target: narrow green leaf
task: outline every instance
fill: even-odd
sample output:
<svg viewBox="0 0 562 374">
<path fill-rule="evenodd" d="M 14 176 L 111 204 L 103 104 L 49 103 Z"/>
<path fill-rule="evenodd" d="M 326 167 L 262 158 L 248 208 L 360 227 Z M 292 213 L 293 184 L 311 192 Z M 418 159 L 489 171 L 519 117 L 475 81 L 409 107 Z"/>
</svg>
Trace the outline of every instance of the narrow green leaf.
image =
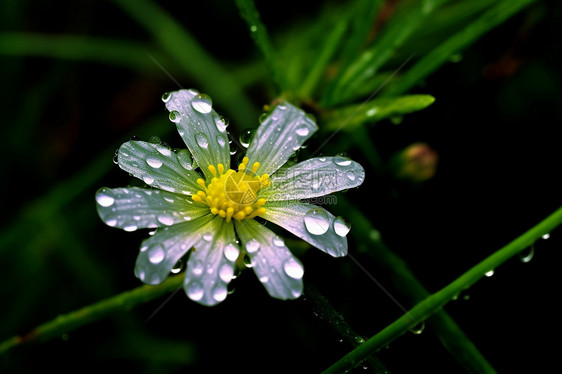
<svg viewBox="0 0 562 374">
<path fill-rule="evenodd" d="M 435 100 L 434 96 L 426 95 L 409 95 L 393 98 L 378 98 L 362 104 L 343 107 L 329 112 L 323 117 L 324 129 L 337 131 L 338 130 L 351 131 L 367 122 L 375 122 L 387 118 L 395 117 L 416 111 L 422 110 L 432 104 Z"/>
<path fill-rule="evenodd" d="M 126 310 L 138 305 L 157 298 L 167 293 L 177 290 L 182 286 L 184 275 L 180 275 L 168 278 L 165 282 L 157 286 L 151 286 L 145 285 L 98 302 L 69 313 L 59 316 L 48 322 L 38 326 L 28 333 L 23 335 L 13 337 L 1 343 L 0 344 L 0 354 L 6 352 L 16 346 L 21 344 L 39 341 L 45 341 L 61 335 L 84 325 L 98 320 L 118 310 Z"/>
<path fill-rule="evenodd" d="M 415 306 L 402 316 L 387 326 L 381 331 L 347 354 L 327 369 L 324 373 L 341 373 L 353 368 L 372 354 L 376 352 L 436 312 L 457 295 L 471 286 L 491 270 L 495 269 L 509 259 L 531 246 L 534 242 L 550 232 L 562 223 L 562 209 L 561 207 L 538 224 L 473 267 L 449 284 L 437 292 L 429 296 Z"/>
<path fill-rule="evenodd" d="M 246 22 L 249 28 L 252 37 L 255 43 L 262 53 L 266 63 L 276 83 L 281 91 L 285 91 L 287 84 L 285 75 L 281 70 L 278 60 L 278 55 L 269 37 L 266 27 L 262 22 L 259 13 L 256 8 L 253 0 L 236 0 L 236 4 L 239 10 L 241 16 Z"/>
<path fill-rule="evenodd" d="M 484 34 L 498 25 L 526 6 L 536 0 L 504 0 L 495 5 L 463 29 L 449 38 L 423 57 L 393 84 L 388 86 L 382 93 L 386 96 L 392 96 L 401 94 L 407 91 L 414 86 L 418 82 L 432 73 L 449 60 L 451 56 L 459 52 L 475 41 Z"/>
</svg>

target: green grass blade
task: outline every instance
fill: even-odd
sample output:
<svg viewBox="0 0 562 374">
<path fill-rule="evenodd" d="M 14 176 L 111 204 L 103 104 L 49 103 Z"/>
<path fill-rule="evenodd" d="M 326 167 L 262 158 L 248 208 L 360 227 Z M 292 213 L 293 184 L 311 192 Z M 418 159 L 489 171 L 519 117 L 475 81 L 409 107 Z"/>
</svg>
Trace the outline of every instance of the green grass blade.
<svg viewBox="0 0 562 374">
<path fill-rule="evenodd" d="M 253 0 L 236 0 L 236 4 L 239 10 L 241 17 L 246 21 L 252 37 L 255 43 L 262 53 L 266 63 L 274 80 L 281 92 L 285 91 L 287 88 L 287 80 L 284 73 L 280 68 L 278 55 L 268 34 L 266 27 L 262 22 L 258 11 L 255 6 Z"/>
<path fill-rule="evenodd" d="M 48 340 L 66 333 L 86 324 L 96 321 L 116 311 L 129 309 L 137 305 L 148 302 L 161 296 L 179 289 L 182 285 L 184 276 L 180 275 L 168 278 L 164 283 L 157 286 L 151 286 L 145 285 L 98 302 L 69 313 L 60 316 L 48 322 L 38 326 L 28 333 L 20 336 L 15 336 L 1 343 L 0 344 L 0 354 L 4 353 L 17 346 L 26 343 Z"/>
<path fill-rule="evenodd" d="M 429 1 L 417 2 L 410 8 L 403 9 L 399 14 L 393 17 L 388 25 L 384 28 L 383 32 L 376 42 L 342 72 L 339 78 L 334 81 L 333 86 L 327 90 L 330 97 L 325 97 L 324 102 L 326 106 L 332 106 L 348 98 L 356 89 L 362 85 L 364 81 L 374 76 L 381 66 L 392 56 L 393 52 L 403 44 L 418 28 L 430 14 L 448 0 L 427 0 Z"/>
<path fill-rule="evenodd" d="M 451 56 L 457 53 L 475 41 L 484 34 L 506 20 L 513 15 L 536 0 L 505 0 L 499 2 L 463 29 L 449 38 L 423 57 L 393 84 L 389 85 L 387 89 L 383 91 L 383 95 L 398 95 L 407 91 L 411 88 L 418 82 L 432 73 L 449 60 Z"/>
<path fill-rule="evenodd" d="M 562 223 L 562 209 L 561 207 L 538 224 L 470 269 L 448 285 L 417 304 L 405 314 L 361 345 L 347 354 L 327 369 L 324 373 L 340 373 L 353 368 L 369 356 L 382 348 L 436 312 L 457 295 L 468 288 L 484 276 L 487 272 L 496 268 L 509 259 L 526 249 L 543 236 L 549 233 Z"/>
<path fill-rule="evenodd" d="M 230 75 L 187 31 L 158 5 L 150 0 L 112 0 L 119 6 L 132 18 L 144 27 L 158 43 L 161 48 L 187 73 L 197 81 L 200 89 L 211 95 L 216 102 L 220 102 L 223 109 L 237 122 L 243 126 L 254 123 L 259 114 L 238 83 L 232 79 Z"/>
<path fill-rule="evenodd" d="M 323 129 L 335 131 L 337 130 L 352 131 L 367 122 L 376 122 L 386 118 L 394 117 L 421 110 L 432 104 L 435 100 L 434 96 L 426 95 L 408 95 L 394 98 L 378 98 L 362 104 L 348 106 L 336 109 L 329 112 L 322 118 L 323 124 Z"/>
<path fill-rule="evenodd" d="M 130 41 L 85 36 L 65 35 L 54 35 L 8 32 L 1 32 L 0 37 L 0 55 L 17 56 L 34 56 L 75 60 L 80 61 L 94 61 L 122 67 L 143 72 L 155 71 L 156 67 L 148 57 L 148 53 L 162 63 L 171 64 L 167 58 L 157 51 L 148 46 Z"/>
</svg>

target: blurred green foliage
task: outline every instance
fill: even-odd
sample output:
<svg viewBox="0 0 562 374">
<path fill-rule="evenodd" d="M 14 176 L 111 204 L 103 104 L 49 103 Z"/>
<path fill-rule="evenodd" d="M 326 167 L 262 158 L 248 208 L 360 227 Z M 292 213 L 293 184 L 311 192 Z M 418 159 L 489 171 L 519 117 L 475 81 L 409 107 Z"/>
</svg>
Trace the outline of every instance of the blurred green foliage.
<svg viewBox="0 0 562 374">
<path fill-rule="evenodd" d="M 372 0 L 270 3 L 263 1 L 158 2 L 147 0 L 88 1 L 48 3 L 6 0 L 0 4 L 0 75 L 3 89 L 0 107 L 4 132 L 0 252 L 3 306 L 0 341 L 29 333 L 34 327 L 67 313 L 89 305 L 107 305 L 97 320 L 60 336 L 57 329 L 49 342 L 19 346 L 0 356 L 1 372 L 93 370 L 124 366 L 136 372 L 213 372 L 225 369 L 249 372 L 320 372 L 355 347 L 353 336 L 372 336 L 404 314 L 369 277 L 373 275 L 407 309 L 441 288 L 560 206 L 560 180 L 555 176 L 561 160 L 555 125 L 561 122 L 561 57 L 558 45 L 562 8 L 557 1 L 505 0 Z M 131 137 L 159 136 L 174 147 L 183 147 L 159 99 L 163 92 L 193 87 L 212 96 L 216 110 L 229 116 L 233 135 L 256 125 L 263 106 L 286 98 L 316 116 L 321 130 L 296 158 L 346 152 L 366 167 L 367 179 L 363 186 L 346 194 L 329 210 L 351 217 L 350 252 L 371 275 L 365 274 L 349 259 L 333 260 L 287 238 L 305 264 L 309 295 L 293 302 L 272 301 L 249 271 L 236 280 L 236 290 L 223 305 L 210 309 L 192 303 L 179 291 L 152 300 L 137 298 L 121 303 L 121 292 L 141 286 L 133 274 L 134 260 L 144 233 L 125 233 L 105 227 L 96 215 L 93 195 L 103 185 L 115 187 L 135 183 L 111 162 L 116 148 Z M 502 372 L 547 370 L 553 365 L 554 348 L 546 339 L 555 319 L 553 297 L 556 271 L 553 250 L 561 241 L 554 236 L 536 243 L 537 258 L 527 264 L 511 261 L 429 319 L 422 335 L 405 335 L 359 367 L 357 372 L 409 372 L 417 370 L 439 373 L 496 370 Z M 440 157 L 435 178 L 425 182 L 396 176 L 395 156 L 415 142 L 426 142 Z"/>
</svg>

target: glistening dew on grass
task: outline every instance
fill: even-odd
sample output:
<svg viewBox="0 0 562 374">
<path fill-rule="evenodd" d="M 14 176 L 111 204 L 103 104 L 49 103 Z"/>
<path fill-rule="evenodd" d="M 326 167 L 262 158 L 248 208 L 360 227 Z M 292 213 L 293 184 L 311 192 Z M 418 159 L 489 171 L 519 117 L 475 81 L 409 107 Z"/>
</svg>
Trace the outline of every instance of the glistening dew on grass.
<svg viewBox="0 0 562 374">
<path fill-rule="evenodd" d="M 96 194 L 98 213 L 106 225 L 132 231 L 142 228 L 159 228 L 153 235 L 142 242 L 135 268 L 135 275 L 146 284 L 158 284 L 164 281 L 178 262 L 189 252 L 184 287 L 189 298 L 204 305 L 216 305 L 228 296 L 227 286 L 234 276 L 237 260 L 247 255 L 258 278 L 272 297 L 285 300 L 298 298 L 302 294 L 304 269 L 301 263 L 289 250 L 282 239 L 254 218 L 259 217 L 280 226 L 319 249 L 335 257 L 345 256 L 347 252 L 347 234 L 351 226 L 342 218 L 334 216 L 323 208 L 300 201 L 359 186 L 364 181 L 364 171 L 361 165 L 343 156 L 313 158 L 288 167 L 282 167 L 289 158 L 318 128 L 314 121 L 301 110 L 288 103 L 279 104 L 260 125 L 248 148 L 246 155 L 236 169 L 231 169 L 231 157 L 225 122 L 212 108 L 211 98 L 194 90 L 180 90 L 162 96 L 171 117 L 189 150 L 173 151 L 165 145 L 133 140 L 122 144 L 117 155 L 118 166 L 151 187 L 101 188 Z"/>
</svg>

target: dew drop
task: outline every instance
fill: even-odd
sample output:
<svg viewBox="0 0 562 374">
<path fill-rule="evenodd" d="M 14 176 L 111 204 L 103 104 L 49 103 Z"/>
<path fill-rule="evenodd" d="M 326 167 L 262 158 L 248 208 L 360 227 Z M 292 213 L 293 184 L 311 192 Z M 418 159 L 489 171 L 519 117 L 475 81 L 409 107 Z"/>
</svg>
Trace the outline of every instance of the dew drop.
<svg viewBox="0 0 562 374">
<path fill-rule="evenodd" d="M 113 227 L 117 225 L 117 220 L 115 219 L 110 219 L 106 221 L 106 224 L 111 227 Z"/>
<path fill-rule="evenodd" d="M 233 269 L 231 265 L 227 263 L 225 263 L 220 267 L 219 272 L 219 276 L 222 281 L 226 283 L 228 283 L 232 280 L 233 276 Z"/>
<path fill-rule="evenodd" d="M 273 240 L 273 244 L 277 246 L 278 247 L 284 247 L 284 241 L 280 238 L 276 236 Z"/>
<path fill-rule="evenodd" d="M 161 97 L 162 101 L 165 103 L 169 101 L 171 97 L 171 93 L 169 92 L 164 93 Z"/>
<path fill-rule="evenodd" d="M 248 268 L 252 268 L 254 265 L 253 261 L 252 260 L 248 254 L 245 254 L 243 258 L 243 262 L 246 267 Z"/>
<path fill-rule="evenodd" d="M 202 133 L 198 133 L 197 135 L 196 133 L 195 139 L 197 143 L 200 147 L 205 149 L 208 147 L 209 143 L 208 139 L 206 135 Z"/>
<path fill-rule="evenodd" d="M 286 274 L 290 277 L 294 279 L 300 279 L 302 278 L 304 273 L 304 269 L 302 265 L 296 260 L 294 258 L 290 257 L 283 264 L 283 268 Z"/>
<path fill-rule="evenodd" d="M 186 292 L 189 298 L 195 301 L 199 301 L 203 298 L 204 292 L 203 286 L 200 282 L 196 280 L 192 280 L 187 286 L 186 288 Z"/>
<path fill-rule="evenodd" d="M 162 143 L 162 140 L 157 136 L 151 136 L 148 141 L 148 142 L 156 145 L 157 143 L 158 145 Z"/>
<path fill-rule="evenodd" d="M 215 286 L 211 292 L 212 292 L 212 296 L 215 301 L 220 302 L 224 301 L 226 298 L 228 294 L 227 288 L 223 285 L 219 284 Z"/>
<path fill-rule="evenodd" d="M 249 145 L 254 134 L 255 130 L 253 129 L 245 129 L 247 130 L 243 130 L 239 137 L 240 144 L 244 147 L 247 148 Z"/>
<path fill-rule="evenodd" d="M 137 230 L 139 228 L 135 225 L 130 225 L 126 226 L 122 229 L 128 232 L 132 232 Z"/>
<path fill-rule="evenodd" d="M 337 216 L 339 217 L 336 217 L 333 223 L 333 227 L 336 234 L 342 237 L 345 237 L 349 232 L 351 228 L 351 225 L 347 219 L 341 216 Z"/>
<path fill-rule="evenodd" d="M 205 114 L 211 112 L 212 108 L 212 101 L 211 99 L 208 95 L 204 94 L 199 94 L 191 101 L 191 105 L 193 109 L 200 113 Z"/>
<path fill-rule="evenodd" d="M 165 156 L 171 156 L 172 151 L 171 150 L 168 146 L 161 144 L 155 147 L 157 151 L 161 154 Z"/>
<path fill-rule="evenodd" d="M 255 32 L 257 32 L 258 28 L 256 25 L 251 25 L 250 27 L 250 31 L 254 33 Z"/>
<path fill-rule="evenodd" d="M 177 152 L 177 157 L 180 164 L 183 168 L 187 170 L 191 170 L 193 169 L 192 162 L 192 158 L 190 153 L 187 149 L 183 149 Z"/>
<path fill-rule="evenodd" d="M 161 215 L 157 217 L 158 222 L 159 222 L 167 226 L 170 226 L 174 224 L 174 219 L 172 216 L 166 215 Z"/>
<path fill-rule="evenodd" d="M 317 235 L 321 235 L 327 232 L 329 228 L 330 224 L 330 219 L 328 215 L 324 210 L 320 209 L 312 209 L 305 214 L 304 220 L 305 226 L 307 230 L 310 234 Z"/>
<path fill-rule="evenodd" d="M 161 243 L 157 243 L 152 245 L 147 249 L 147 254 L 149 261 L 153 264 L 157 264 L 161 263 L 164 259 L 166 254 L 164 247 Z"/>
<path fill-rule="evenodd" d="M 425 327 L 425 323 L 423 321 L 421 322 L 410 329 L 410 333 L 411 332 L 416 335 L 418 335 L 422 333 L 424 331 Z"/>
<path fill-rule="evenodd" d="M 156 180 L 150 176 L 146 175 L 142 177 L 143 181 L 148 185 L 151 185 Z"/>
<path fill-rule="evenodd" d="M 224 147 L 226 143 L 226 141 L 223 135 L 217 135 L 216 139 L 218 144 L 222 147 Z"/>
<path fill-rule="evenodd" d="M 521 252 L 519 252 L 518 256 L 521 261 L 521 262 L 526 263 L 530 262 L 534 256 L 534 245 L 531 245 L 530 247 L 525 250 Z"/>
<path fill-rule="evenodd" d="M 181 119 L 181 115 L 179 111 L 174 110 L 169 113 L 169 120 L 175 123 L 178 123 Z"/>
<path fill-rule="evenodd" d="M 227 127 L 227 121 L 222 116 L 218 115 L 215 118 L 215 123 L 217 127 L 217 129 L 221 132 L 225 132 Z"/>
<path fill-rule="evenodd" d="M 212 241 L 213 237 L 211 233 L 207 232 L 203 234 L 203 238 L 204 240 L 209 242 Z"/>
<path fill-rule="evenodd" d="M 249 254 L 252 254 L 257 252 L 260 248 L 260 243 L 255 239 L 251 239 L 250 241 L 246 243 L 246 249 Z"/>
<path fill-rule="evenodd" d="M 235 245 L 231 243 L 228 243 L 224 248 L 224 255 L 226 259 L 232 262 L 236 261 L 240 253 L 239 248 Z"/>
<path fill-rule="evenodd" d="M 266 275 L 262 275 L 264 276 L 259 277 L 259 281 L 262 283 L 267 283 L 269 281 L 269 277 Z"/>
<path fill-rule="evenodd" d="M 333 161 L 336 165 L 341 166 L 348 166 L 350 165 L 352 161 L 347 157 L 341 154 L 340 155 L 336 155 L 333 159 Z"/>
<path fill-rule="evenodd" d="M 177 274 L 181 272 L 184 266 L 184 261 L 180 259 L 180 261 L 179 259 L 171 270 L 172 275 L 173 274 Z"/>
<path fill-rule="evenodd" d="M 201 260 L 197 260 L 190 266 L 192 267 L 191 271 L 194 276 L 199 276 L 203 273 L 204 265 L 202 261 Z"/>
<path fill-rule="evenodd" d="M 356 178 L 355 174 L 352 172 L 350 171 L 346 173 L 346 176 L 349 180 L 354 181 Z"/>
<path fill-rule="evenodd" d="M 106 189 L 102 189 L 96 196 L 96 199 L 97 203 L 103 207 L 108 207 L 114 204 L 115 200 L 113 197 L 108 195 Z"/>
<path fill-rule="evenodd" d="M 303 137 L 309 135 L 309 128 L 304 124 L 303 124 L 295 130 L 296 134 Z"/>
<path fill-rule="evenodd" d="M 265 112 L 260 115 L 258 120 L 260 124 L 264 122 L 268 117 L 270 113 Z M 280 129 L 282 128 L 277 128 L 278 131 L 282 130 Z"/>
<path fill-rule="evenodd" d="M 548 233 L 547 233 L 543 235 L 542 238 L 542 239 L 546 240 L 550 238 L 550 234 Z"/>
<path fill-rule="evenodd" d="M 163 162 L 160 160 L 156 158 L 148 157 L 146 160 L 147 164 L 152 167 L 156 169 L 160 168 L 162 166 Z"/>
<path fill-rule="evenodd" d="M 494 275 L 494 270 L 492 270 L 494 269 L 490 270 L 487 272 L 485 274 L 486 277 L 490 277 Z"/>
</svg>

